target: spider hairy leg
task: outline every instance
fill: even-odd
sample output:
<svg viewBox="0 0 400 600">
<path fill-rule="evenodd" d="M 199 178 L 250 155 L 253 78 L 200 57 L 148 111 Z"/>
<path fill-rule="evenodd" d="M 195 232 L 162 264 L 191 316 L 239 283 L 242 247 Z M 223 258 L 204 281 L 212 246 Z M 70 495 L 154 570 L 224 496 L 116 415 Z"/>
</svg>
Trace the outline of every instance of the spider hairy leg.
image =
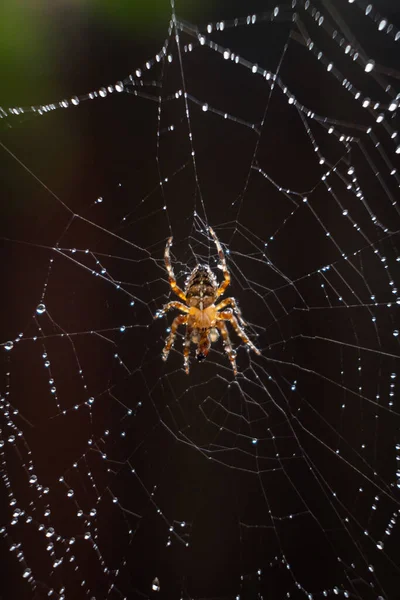
<svg viewBox="0 0 400 600">
<path fill-rule="evenodd" d="M 188 315 L 178 315 L 173 321 L 171 326 L 171 330 L 167 338 L 163 351 L 163 355 L 162 357 L 165 362 L 168 357 L 170 351 L 174 343 L 176 335 L 177 328 L 181 325 L 187 323 L 188 319 Z"/>
<path fill-rule="evenodd" d="M 216 298 L 222 295 L 230 284 L 231 279 L 229 271 L 227 267 L 225 256 L 221 245 L 213 229 L 210 226 L 209 230 L 217 249 L 219 257 L 220 264 L 223 272 L 224 277 L 224 281 L 222 283 L 219 287 L 216 293 Z"/>
<path fill-rule="evenodd" d="M 182 299 L 185 303 L 187 301 L 186 296 L 182 289 L 178 286 L 176 280 L 172 266 L 170 256 L 170 247 L 172 246 L 172 242 L 173 238 L 171 236 L 167 241 L 167 242 L 164 254 L 164 258 L 165 264 L 169 277 L 169 281 L 172 291 Z"/>
<path fill-rule="evenodd" d="M 219 311 L 230 305 L 233 309 L 234 310 L 239 321 L 242 326 L 245 327 L 246 323 L 243 318 L 242 315 L 241 311 L 236 301 L 233 297 L 230 297 L 223 300 L 218 304 L 215 307 L 217 311 Z"/>
<path fill-rule="evenodd" d="M 233 372 L 236 377 L 237 374 L 236 353 L 232 347 L 230 339 L 228 330 L 224 321 L 219 319 L 216 324 L 216 327 L 220 330 L 224 346 L 225 351 L 227 354 L 232 366 Z"/>
<path fill-rule="evenodd" d="M 220 318 L 231 323 L 233 327 L 238 335 L 244 342 L 247 346 L 253 350 L 256 354 L 261 355 L 261 353 L 251 341 L 246 334 L 239 324 L 231 309 L 227 310 L 219 313 Z"/>
<path fill-rule="evenodd" d="M 190 310 L 187 306 L 182 303 L 178 301 L 171 301 L 162 307 L 162 309 L 158 310 L 154 316 L 154 319 L 160 318 L 165 315 L 168 311 L 174 308 L 179 310 L 184 313 L 189 313 L 189 309 Z"/>
<path fill-rule="evenodd" d="M 193 333 L 193 328 L 188 325 L 187 324 L 184 342 L 184 347 L 183 351 L 184 359 L 184 368 L 187 375 L 189 374 L 189 357 L 191 341 L 192 331 Z"/>
</svg>

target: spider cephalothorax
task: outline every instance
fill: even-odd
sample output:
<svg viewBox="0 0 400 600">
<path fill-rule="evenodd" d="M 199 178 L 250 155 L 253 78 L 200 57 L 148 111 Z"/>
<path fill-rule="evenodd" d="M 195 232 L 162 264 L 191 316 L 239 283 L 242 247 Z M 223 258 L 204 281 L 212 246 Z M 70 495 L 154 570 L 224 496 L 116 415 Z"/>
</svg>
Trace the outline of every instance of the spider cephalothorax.
<svg viewBox="0 0 400 600">
<path fill-rule="evenodd" d="M 173 308 L 180 310 L 182 314 L 178 315 L 174 320 L 163 351 L 163 360 L 167 359 L 174 342 L 178 325 L 186 324 L 186 331 L 184 343 L 184 365 L 186 373 L 189 373 L 189 355 L 191 342 L 197 344 L 196 357 L 199 362 L 203 361 L 208 353 L 212 342 L 216 342 L 221 334 L 225 350 L 231 362 L 234 374 L 237 375 L 236 354 L 231 345 L 228 330 L 225 322 L 229 321 L 247 346 L 259 355 L 260 353 L 247 336 L 242 328 L 245 324 L 234 297 L 227 298 L 216 304 L 217 299 L 223 294 L 230 283 L 230 276 L 221 245 L 213 230 L 209 228 L 210 233 L 217 248 L 221 268 L 224 275 L 224 281 L 219 285 L 215 276 L 208 265 L 196 265 L 186 282 L 185 292 L 177 285 L 170 258 L 170 248 L 172 244 L 172 237 L 168 239 L 164 256 L 170 284 L 172 291 L 182 299 L 184 303 L 177 301 L 168 302 L 155 316 L 160 317 Z"/>
<path fill-rule="evenodd" d="M 217 297 L 218 283 L 215 276 L 212 272 L 208 265 L 197 265 L 193 270 L 186 282 L 185 293 L 188 305 L 193 306 L 202 310 L 213 304 Z"/>
</svg>

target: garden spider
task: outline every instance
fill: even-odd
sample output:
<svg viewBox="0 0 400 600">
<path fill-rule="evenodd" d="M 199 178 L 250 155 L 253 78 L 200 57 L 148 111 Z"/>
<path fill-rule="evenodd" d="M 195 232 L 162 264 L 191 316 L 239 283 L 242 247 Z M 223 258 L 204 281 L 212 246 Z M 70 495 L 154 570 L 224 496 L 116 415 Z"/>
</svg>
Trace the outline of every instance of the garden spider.
<svg viewBox="0 0 400 600">
<path fill-rule="evenodd" d="M 225 351 L 229 358 L 235 375 L 237 374 L 236 353 L 232 347 L 226 323 L 228 320 L 237 333 L 248 347 L 259 356 L 260 352 L 249 339 L 243 329 L 246 324 L 243 319 L 239 308 L 234 297 L 229 297 L 216 304 L 217 299 L 224 294 L 231 280 L 221 245 L 213 229 L 208 228 L 217 248 L 220 264 L 225 280 L 219 285 L 215 276 L 208 265 L 197 265 L 191 273 L 186 282 L 184 291 L 177 285 L 170 257 L 170 248 L 172 244 L 172 236 L 168 239 L 165 250 L 164 257 L 170 285 L 172 290 L 184 303 L 177 301 L 169 302 L 160 310 L 156 313 L 155 318 L 163 317 L 169 310 L 174 308 L 180 310 L 182 314 L 178 315 L 173 321 L 163 351 L 163 358 L 165 362 L 174 343 L 177 329 L 181 325 L 186 324 L 183 355 L 185 372 L 189 375 L 189 355 L 191 342 L 197 344 L 196 357 L 199 362 L 203 361 L 208 353 L 212 342 L 217 341 L 221 332 Z"/>
</svg>

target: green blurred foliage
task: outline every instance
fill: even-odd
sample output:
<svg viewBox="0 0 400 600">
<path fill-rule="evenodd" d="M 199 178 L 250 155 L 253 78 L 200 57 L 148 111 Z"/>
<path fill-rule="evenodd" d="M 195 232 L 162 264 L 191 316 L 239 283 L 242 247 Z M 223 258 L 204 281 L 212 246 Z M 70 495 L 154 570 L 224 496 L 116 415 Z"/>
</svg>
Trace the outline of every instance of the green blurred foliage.
<svg viewBox="0 0 400 600">
<path fill-rule="evenodd" d="M 0 106 L 7 108 L 11 106 L 27 106 L 55 102 L 88 91 L 96 85 L 105 85 L 127 75 L 132 64 L 132 57 L 137 53 L 145 58 L 160 49 L 166 37 L 171 16 L 171 0 L 5 0 L 0 6 Z M 91 135 L 81 133 L 82 122 L 73 119 L 74 113 L 58 111 L 40 118 L 30 114 L 17 119 L 13 117 L 0 125 L 3 136 L 10 126 L 12 134 L 3 140 L 12 148 L 19 135 L 25 135 L 24 148 L 18 157 L 45 182 L 56 189 L 70 189 L 66 182 L 73 181 L 92 159 L 95 153 L 91 143 Z M 198 0 L 176 0 L 177 14 L 188 20 L 201 21 L 205 3 Z M 108 49 L 111 45 L 120 47 L 120 54 L 126 61 L 125 65 L 110 63 Z M 79 114 L 88 108 L 79 107 Z"/>
<path fill-rule="evenodd" d="M 135 39 L 145 41 L 151 38 L 158 37 L 161 33 L 166 32 L 166 25 L 168 24 L 171 14 L 171 7 L 168 0 L 120 0 L 116 3 L 109 0 L 92 0 L 91 4 L 94 12 L 103 22 L 107 22 L 111 26 L 117 27 L 131 32 Z"/>
<path fill-rule="evenodd" d="M 165 36 L 171 15 L 171 5 L 170 0 L 118 0 L 116 3 L 109 0 L 91 0 L 92 8 L 102 17 L 107 19 L 111 22 L 120 27 L 131 32 L 139 40 L 148 40 L 155 37 Z M 178 15 L 187 20 L 202 21 L 202 15 L 205 11 L 205 7 L 212 6 L 212 0 L 175 0 L 176 11 Z"/>
<path fill-rule="evenodd" d="M 41 98 L 32 98 L 31 102 L 48 102 L 56 99 L 47 94 L 47 81 L 54 91 L 54 81 L 61 79 L 66 65 L 58 64 L 57 57 L 70 54 L 72 64 L 76 59 L 76 53 L 81 49 L 83 40 L 90 45 L 93 39 L 104 37 L 105 43 L 116 42 L 127 44 L 162 44 L 166 36 L 171 14 L 170 0 L 9 0 L 0 4 L 0 76 L 3 84 L 0 93 L 0 104 L 21 104 L 21 97 L 25 97 L 24 90 L 30 87 L 31 95 L 36 96 L 35 92 L 40 89 Z M 177 0 L 177 14 L 188 20 L 201 21 L 207 5 L 211 5 L 211 0 Z"/>
<path fill-rule="evenodd" d="M 21 102 L 21 96 L 28 85 L 43 85 L 47 77 L 47 69 L 50 59 L 49 55 L 48 32 L 46 25 L 46 19 L 43 19 L 37 6 L 30 2 L 23 3 L 16 1 L 14 2 L 3 2 L 0 10 L 0 75 L 3 83 L 0 95 L 0 104 L 8 103 Z"/>
</svg>

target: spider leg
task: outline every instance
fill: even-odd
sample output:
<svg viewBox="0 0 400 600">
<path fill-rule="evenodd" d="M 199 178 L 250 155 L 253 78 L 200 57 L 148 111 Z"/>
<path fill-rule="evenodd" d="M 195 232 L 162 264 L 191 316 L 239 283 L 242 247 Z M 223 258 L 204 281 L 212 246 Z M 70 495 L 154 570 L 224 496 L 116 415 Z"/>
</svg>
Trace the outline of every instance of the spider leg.
<svg viewBox="0 0 400 600">
<path fill-rule="evenodd" d="M 177 328 L 181 325 L 187 323 L 188 319 L 188 315 L 178 315 L 173 321 L 171 326 L 171 330 L 166 340 L 165 345 L 163 351 L 163 355 L 162 357 L 165 362 L 168 357 L 170 351 L 174 343 Z"/>
<path fill-rule="evenodd" d="M 253 350 L 256 354 L 260 355 L 261 353 L 255 346 L 247 336 L 246 334 L 239 324 L 231 309 L 228 309 L 219 313 L 219 318 L 230 322 L 238 335 L 244 342 L 247 346 Z"/>
<path fill-rule="evenodd" d="M 217 248 L 220 264 L 221 265 L 224 277 L 224 280 L 219 287 L 216 293 L 217 298 L 223 294 L 230 283 L 231 279 L 227 266 L 224 253 L 220 243 L 213 229 L 210 226 L 209 230 L 212 237 Z"/>
<path fill-rule="evenodd" d="M 231 363 L 233 371 L 235 376 L 237 375 L 236 356 L 236 352 L 232 347 L 228 330 L 224 321 L 219 319 L 216 323 L 216 327 L 220 330 L 223 342 L 225 352 L 226 352 Z"/>
<path fill-rule="evenodd" d="M 217 311 L 219 311 L 230 305 L 236 313 L 238 319 L 240 323 L 243 327 L 246 326 L 246 322 L 244 320 L 242 316 L 241 311 L 234 298 L 230 297 L 223 300 L 218 304 L 215 307 Z"/>
<path fill-rule="evenodd" d="M 173 308 L 175 308 L 179 310 L 184 313 L 189 313 L 189 309 L 190 310 L 187 306 L 182 303 L 178 301 L 171 301 L 163 306 L 162 309 L 158 310 L 154 316 L 155 319 L 164 316 L 167 312 Z"/>
<path fill-rule="evenodd" d="M 184 342 L 184 347 L 183 351 L 184 359 L 184 366 L 186 374 L 189 374 L 189 357 L 191 341 L 191 336 L 194 328 L 187 324 Z"/>
<path fill-rule="evenodd" d="M 173 238 L 171 236 L 167 241 L 167 242 L 164 254 L 164 258 L 165 264 L 169 277 L 169 281 L 172 291 L 182 299 L 185 303 L 187 301 L 186 296 L 182 289 L 178 286 L 176 280 L 172 266 L 170 256 L 170 246 L 171 248 Z"/>
</svg>

